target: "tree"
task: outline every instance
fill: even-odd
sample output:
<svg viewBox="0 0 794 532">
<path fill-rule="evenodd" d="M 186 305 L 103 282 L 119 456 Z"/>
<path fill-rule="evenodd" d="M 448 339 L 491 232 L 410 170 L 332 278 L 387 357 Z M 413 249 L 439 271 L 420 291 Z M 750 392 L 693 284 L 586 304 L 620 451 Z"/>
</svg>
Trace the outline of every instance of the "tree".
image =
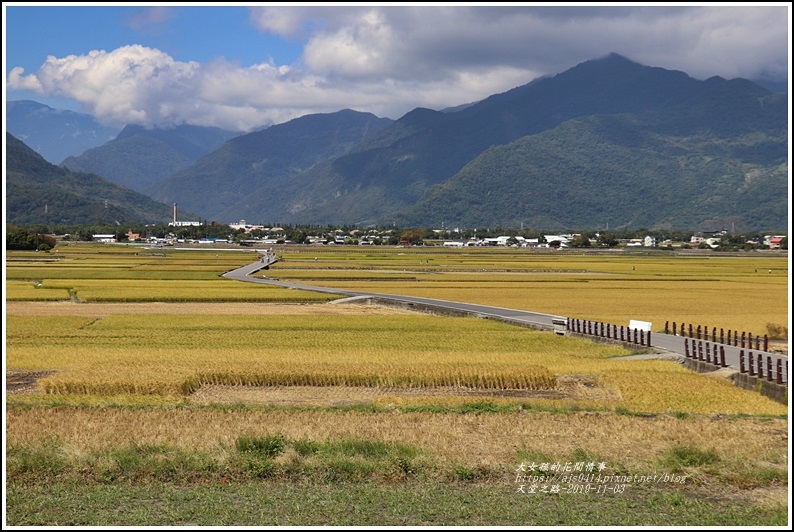
<svg viewBox="0 0 794 532">
<path fill-rule="evenodd" d="M 618 242 L 614 235 L 610 233 L 599 233 L 598 241 L 602 246 L 611 247 L 617 246 Z"/>
<path fill-rule="evenodd" d="M 415 245 L 423 240 L 425 233 L 424 231 L 416 229 L 408 229 L 401 234 L 400 239 L 401 242 L 406 242 L 411 245 Z"/>
<path fill-rule="evenodd" d="M 17 226 L 8 226 L 6 234 L 6 250 L 31 250 L 48 251 L 57 245 L 55 239 L 49 235 L 31 232 Z"/>
<path fill-rule="evenodd" d="M 590 247 L 591 245 L 589 238 L 583 234 L 575 236 L 570 242 L 569 245 L 572 247 L 579 248 Z"/>
</svg>

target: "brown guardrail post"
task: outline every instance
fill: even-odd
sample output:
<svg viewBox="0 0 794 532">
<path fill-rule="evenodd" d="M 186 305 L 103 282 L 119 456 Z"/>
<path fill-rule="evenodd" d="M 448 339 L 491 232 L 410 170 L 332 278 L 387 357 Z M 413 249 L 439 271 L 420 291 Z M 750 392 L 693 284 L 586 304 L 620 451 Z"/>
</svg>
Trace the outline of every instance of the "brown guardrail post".
<svg viewBox="0 0 794 532">
<path fill-rule="evenodd" d="M 701 336 L 701 327 L 702 326 L 698 325 L 697 330 L 697 339 L 702 339 Z"/>
<path fill-rule="evenodd" d="M 704 360 L 703 347 L 702 341 L 698 341 L 698 360 L 702 361 Z"/>
<path fill-rule="evenodd" d="M 777 363 L 777 370 L 776 381 L 778 384 L 782 384 L 783 380 L 782 379 L 782 359 L 778 358 Z"/>
<path fill-rule="evenodd" d="M 725 353 L 724 346 L 721 345 L 720 347 L 722 362 L 722 367 L 728 367 L 727 360 L 726 362 L 726 357 Z"/>
<path fill-rule="evenodd" d="M 691 338 L 694 338 L 693 331 L 693 329 L 692 324 L 689 324 L 688 328 L 689 330 L 689 334 L 687 335 Z"/>
<path fill-rule="evenodd" d="M 673 322 L 672 329 L 673 335 L 676 336 L 677 336 L 677 331 L 676 322 Z"/>
<path fill-rule="evenodd" d="M 711 358 L 710 345 L 707 341 L 705 344 L 706 358 L 706 362 L 711 363 Z"/>
<path fill-rule="evenodd" d="M 745 372 L 745 357 L 744 350 L 740 350 L 740 357 L 739 355 L 740 361 L 740 373 L 744 374 Z"/>
<path fill-rule="evenodd" d="M 746 334 L 743 330 L 741 338 L 741 345 L 744 349 L 745 345 L 746 337 Z M 747 346 L 750 347 L 751 349 L 751 346 Z"/>
<path fill-rule="evenodd" d="M 665 334 L 669 334 L 669 328 L 668 330 L 669 322 L 670 321 L 666 321 L 665 324 Z"/>
<path fill-rule="evenodd" d="M 767 380 L 772 382 L 773 378 L 773 367 L 772 358 L 771 356 L 767 356 Z"/>
<path fill-rule="evenodd" d="M 686 358 L 690 358 L 689 343 L 687 338 L 685 338 L 684 344 L 685 352 L 685 356 Z"/>
<path fill-rule="evenodd" d="M 757 359 L 757 370 L 759 379 L 763 379 L 764 377 L 763 356 L 759 353 L 758 352 Z"/>
<path fill-rule="evenodd" d="M 712 330 L 712 340 L 713 342 L 717 342 L 716 329 L 716 327 L 715 326 Z"/>
<path fill-rule="evenodd" d="M 725 343 L 724 340 L 724 333 L 723 328 L 720 328 L 720 343 Z"/>
<path fill-rule="evenodd" d="M 751 350 L 748 353 L 748 367 L 749 365 L 748 371 L 751 376 L 755 376 L 754 363 L 754 357 Z"/>
<path fill-rule="evenodd" d="M 651 333 L 650 329 L 647 333 L 646 341 L 647 341 L 646 345 L 649 347 L 651 347 Z"/>
<path fill-rule="evenodd" d="M 769 351 L 768 346 L 768 336 L 766 333 L 764 336 L 764 351 L 768 352 Z"/>
</svg>

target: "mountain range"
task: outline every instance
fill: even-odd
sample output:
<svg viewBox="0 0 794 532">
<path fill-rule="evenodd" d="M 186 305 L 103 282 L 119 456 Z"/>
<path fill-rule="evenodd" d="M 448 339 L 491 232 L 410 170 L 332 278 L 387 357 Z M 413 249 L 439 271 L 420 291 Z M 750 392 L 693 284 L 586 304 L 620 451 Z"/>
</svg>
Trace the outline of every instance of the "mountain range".
<svg viewBox="0 0 794 532">
<path fill-rule="evenodd" d="M 173 140 L 177 132 L 151 132 L 129 127 L 113 141 L 63 162 L 72 169 L 96 173 L 168 205 L 174 203 L 205 218 L 227 224 L 242 219 L 255 223 L 492 227 L 531 227 L 547 230 L 612 228 L 616 229 L 717 230 L 730 227 L 738 231 L 784 230 L 788 228 L 788 94 L 773 92 L 747 80 L 715 78 L 699 81 L 682 72 L 641 65 L 614 53 L 468 105 L 438 111 L 417 108 L 395 121 L 351 110 L 305 116 L 255 132 L 234 137 L 228 132 L 181 128 L 182 143 Z M 195 144 L 192 163 L 187 156 L 177 161 L 172 149 Z M 132 137 L 149 142 L 129 143 Z M 161 149 L 152 149 L 152 137 Z"/>
<path fill-rule="evenodd" d="M 173 217 L 173 207 L 156 201 L 145 195 L 134 191 L 94 174 L 75 172 L 48 162 L 40 155 L 10 133 L 6 133 L 6 223 L 20 225 L 118 225 L 152 223 L 157 224 L 167 223 Z"/>
</svg>

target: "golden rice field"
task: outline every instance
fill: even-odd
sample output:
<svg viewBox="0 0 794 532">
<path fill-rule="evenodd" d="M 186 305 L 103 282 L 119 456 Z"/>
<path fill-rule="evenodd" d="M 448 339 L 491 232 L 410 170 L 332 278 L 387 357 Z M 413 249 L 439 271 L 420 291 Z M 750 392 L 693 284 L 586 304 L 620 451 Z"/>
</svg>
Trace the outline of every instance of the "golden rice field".
<svg viewBox="0 0 794 532">
<path fill-rule="evenodd" d="M 71 279 L 69 280 L 46 280 L 40 283 L 15 281 L 8 282 L 6 296 L 7 301 L 77 300 L 81 302 L 172 302 L 223 301 L 296 302 L 321 302 L 339 298 L 336 296 L 307 291 L 289 291 L 274 286 L 257 285 L 253 287 L 241 286 L 238 282 L 227 280 L 221 281 L 141 280 Z"/>
<path fill-rule="evenodd" d="M 121 246 L 66 246 L 56 254 L 10 253 L 8 262 L 6 363 L 9 370 L 53 370 L 38 383 L 45 395 L 62 399 L 88 396 L 129 397 L 161 397 L 164 403 L 183 400 L 202 387 L 215 385 L 482 389 L 495 391 L 555 389 L 560 378 L 586 374 L 603 393 L 576 401 L 582 407 L 659 412 L 786 414 L 787 407 L 721 380 L 695 374 L 668 360 L 630 360 L 623 348 L 472 318 L 437 317 L 394 311 L 379 314 L 366 307 L 321 304 L 336 297 L 313 292 L 234 282 L 219 274 L 257 259 L 256 254 L 218 250 L 169 250 L 150 255 Z M 292 251 L 287 247 L 278 253 L 282 260 L 263 273 L 270 277 L 379 293 L 397 293 L 509 307 L 621 324 L 631 319 L 651 320 L 658 331 L 668 319 L 763 333 L 767 323 L 787 323 L 786 258 L 762 255 L 746 257 L 566 256 L 515 251 L 484 252 L 385 250 Z M 249 304 L 241 313 L 195 311 L 198 302 L 228 305 Z M 26 312 L 24 301 L 42 301 L 70 298 L 71 302 L 38 303 L 40 312 Z M 399 398 L 394 401 L 442 401 L 439 397 Z M 538 402 L 570 404 L 570 399 L 537 398 Z M 11 402 L 35 401 L 26 395 Z"/>
<path fill-rule="evenodd" d="M 433 250 L 417 252 L 395 250 L 348 253 L 347 260 L 340 260 L 331 253 L 317 253 L 317 262 L 311 252 L 283 253 L 283 259 L 265 273 L 268 277 L 295 282 L 371 292 L 426 297 L 518 309 L 624 325 L 632 319 L 652 322 L 654 331 L 663 331 L 667 321 L 765 334 L 769 323 L 787 326 L 789 320 L 788 303 L 788 256 L 757 254 L 743 256 L 697 255 L 687 256 L 608 253 L 575 255 L 567 252 L 534 252 L 515 250 Z"/>
<path fill-rule="evenodd" d="M 526 310 L 622 325 L 633 319 L 652 322 L 654 331 L 662 331 L 666 322 L 688 323 L 764 335 L 769 324 L 788 325 L 788 256 L 749 252 L 746 256 L 647 254 L 614 252 L 582 254 L 493 249 L 309 247 L 293 246 L 276 250 L 281 260 L 263 274 L 283 280 L 363 291 L 429 297 Z M 6 300 L 64 299 L 64 289 L 77 301 L 285 301 L 328 300 L 330 296 L 254 285 L 243 287 L 218 275 L 255 260 L 259 255 L 254 251 L 171 250 L 148 252 L 139 247 L 105 245 L 75 244 L 57 248 L 58 253 L 9 252 L 5 272 L 9 283 Z M 160 281 L 185 281 L 178 285 Z"/>
<path fill-rule="evenodd" d="M 623 348 L 511 326 L 487 320 L 416 315 L 406 312 L 375 314 L 360 305 L 334 305 L 339 313 L 269 313 L 269 305 L 256 314 L 159 314 L 156 304 L 149 304 L 150 312 L 142 314 L 117 313 L 109 313 L 106 304 L 100 317 L 91 316 L 91 304 L 73 304 L 75 313 L 50 315 L 41 303 L 40 315 L 13 314 L 20 303 L 12 305 L 7 317 L 7 370 L 58 370 L 40 381 L 41 390 L 51 397 L 100 396 L 125 396 L 135 404 L 139 396 L 159 396 L 170 403 L 208 385 L 276 386 L 441 387 L 491 390 L 497 398 L 501 390 L 533 390 L 554 389 L 558 376 L 593 375 L 598 387 L 609 392 L 576 402 L 581 407 L 660 412 L 786 414 L 785 406 L 721 380 L 699 376 L 670 361 L 614 359 L 628 353 Z M 483 399 L 431 397 L 396 400 L 403 403 L 457 402 Z M 571 400 L 539 399 L 538 403 L 570 405 Z M 11 397 L 12 401 L 31 401 L 31 397 Z"/>
<path fill-rule="evenodd" d="M 329 294 L 232 281 L 221 274 L 258 259 L 251 251 L 158 249 L 119 245 L 71 244 L 48 253 L 8 252 L 5 283 L 6 445 L 7 508 L 13 524 L 147 525 L 217 523 L 217 508 L 196 495 L 208 488 L 233 515 L 229 522 L 262 517 L 261 508 L 277 523 L 324 523 L 329 511 L 380 516 L 404 524 L 382 493 L 438 493 L 416 522 L 464 522 L 500 501 L 531 510 L 509 524 L 523 526 L 552 511 L 557 524 L 579 523 L 586 504 L 594 523 L 647 523 L 635 510 L 640 507 L 675 523 L 783 523 L 788 507 L 788 406 L 732 384 L 724 375 L 695 374 L 663 354 L 632 352 L 621 346 L 471 317 L 443 317 L 384 306 L 338 301 Z M 666 319 L 764 334 L 767 323 L 789 325 L 787 257 L 759 254 L 742 257 L 708 256 L 530 253 L 519 250 L 368 249 L 288 247 L 276 250 L 280 261 L 260 274 L 297 283 L 336 286 L 363 292 L 404 294 L 515 308 L 624 325 L 631 319 L 650 321 L 661 331 Z M 603 463 L 605 474 L 672 475 L 685 479 L 673 484 L 638 485 L 612 495 L 516 495 L 516 467 L 536 463 Z M 272 495 L 283 492 L 289 510 L 273 505 Z M 308 499 L 325 491 L 331 498 Z M 405 509 L 412 520 L 421 511 Z"/>
</svg>

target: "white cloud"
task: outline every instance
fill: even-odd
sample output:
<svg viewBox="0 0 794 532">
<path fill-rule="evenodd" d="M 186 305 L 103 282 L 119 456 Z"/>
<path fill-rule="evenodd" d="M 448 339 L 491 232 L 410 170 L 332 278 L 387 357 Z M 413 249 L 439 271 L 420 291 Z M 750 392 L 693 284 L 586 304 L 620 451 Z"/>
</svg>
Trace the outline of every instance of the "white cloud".
<svg viewBox="0 0 794 532">
<path fill-rule="evenodd" d="M 60 58 L 50 57 L 38 71 L 26 76 L 21 68 L 12 69 L 6 84 L 9 89 L 31 89 L 45 95 L 73 98 L 106 122 L 164 126 L 181 123 L 212 126 L 245 131 L 270 123 L 279 123 L 307 113 L 333 112 L 347 107 L 397 119 L 415 107 L 440 108 L 468 103 L 528 82 L 541 75 L 554 75 L 586 60 L 616 52 L 642 64 L 684 71 L 700 80 L 715 75 L 752 78 L 788 75 L 788 9 L 784 6 L 768 7 L 524 7 L 520 6 L 486 7 L 448 6 L 384 7 L 362 5 L 343 7 L 252 7 L 250 21 L 261 31 L 305 42 L 300 63 L 278 66 L 271 60 L 244 67 L 221 59 L 205 64 L 177 61 L 160 50 L 134 45 Z M 148 11 L 146 20 L 152 25 L 171 17 L 170 11 Z"/>
<path fill-rule="evenodd" d="M 23 76 L 24 69 L 20 67 L 14 67 L 9 74 L 7 83 L 10 88 L 21 90 L 31 90 L 37 92 L 43 92 L 43 88 L 37 77 L 34 75 Z"/>
</svg>

